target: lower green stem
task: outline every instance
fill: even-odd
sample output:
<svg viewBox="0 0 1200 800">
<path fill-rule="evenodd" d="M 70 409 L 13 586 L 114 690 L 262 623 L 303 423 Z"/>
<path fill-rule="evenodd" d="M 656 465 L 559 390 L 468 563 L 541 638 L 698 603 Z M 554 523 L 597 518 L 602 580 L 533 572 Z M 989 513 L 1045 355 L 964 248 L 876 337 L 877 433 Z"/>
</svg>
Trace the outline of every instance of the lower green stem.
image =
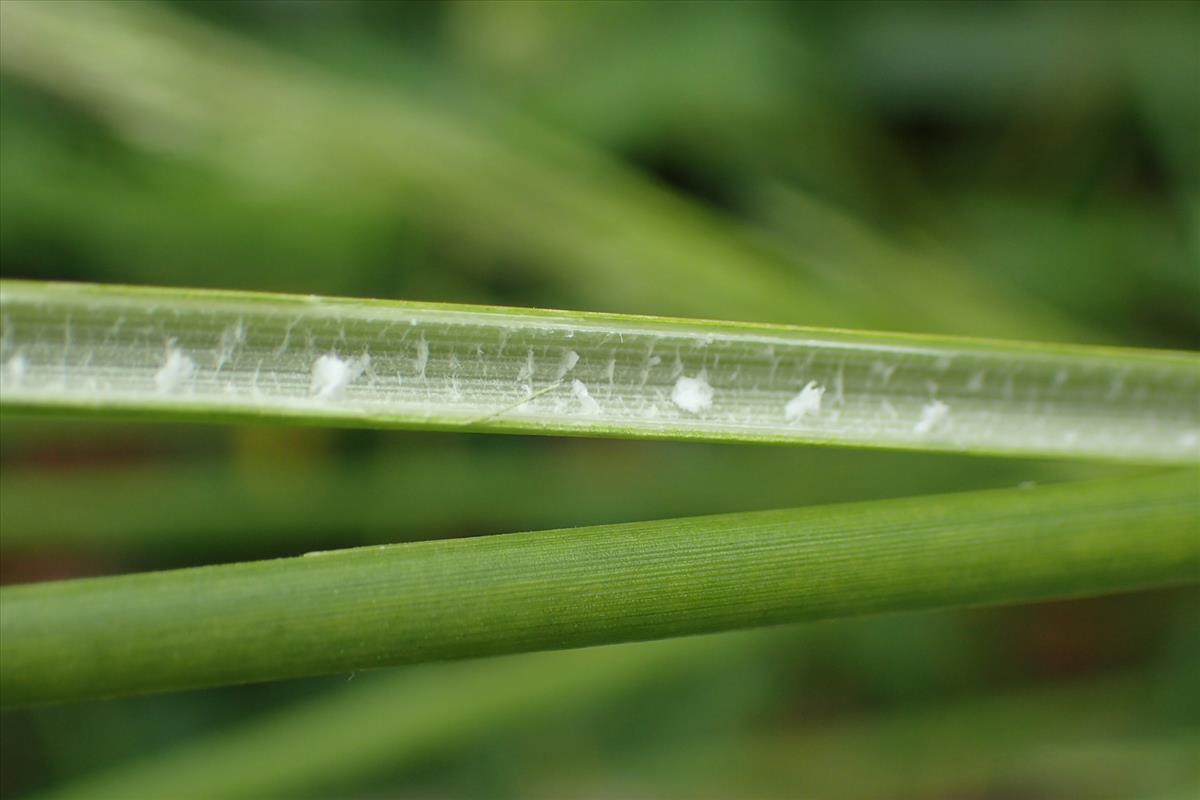
<svg viewBox="0 0 1200 800">
<path fill-rule="evenodd" d="M 1034 601 L 1200 581 L 1200 474 L 1191 469 L 1139 479 L 1007 490 L 372 547 L 260 562 L 7 588 L 0 592 L 0 691 L 5 707 L 269 680 L 428 661 L 649 639 L 885 611 Z"/>
</svg>

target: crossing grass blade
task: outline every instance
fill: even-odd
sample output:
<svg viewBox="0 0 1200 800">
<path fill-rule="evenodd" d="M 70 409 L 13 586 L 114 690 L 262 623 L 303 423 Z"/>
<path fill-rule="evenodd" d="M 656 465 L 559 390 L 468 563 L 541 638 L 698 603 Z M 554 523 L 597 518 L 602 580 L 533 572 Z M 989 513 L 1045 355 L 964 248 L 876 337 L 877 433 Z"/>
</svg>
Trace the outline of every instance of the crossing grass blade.
<svg viewBox="0 0 1200 800">
<path fill-rule="evenodd" d="M 5 705 L 35 704 L 268 680 L 420 662 L 661 638 L 876 612 L 1033 601 L 1196 582 L 1200 577 L 1200 474 L 1190 469 L 1143 478 L 930 497 L 319 552 L 298 558 L 0 589 L 0 629 L 5 651 L 0 667 L 0 694 Z"/>
</svg>

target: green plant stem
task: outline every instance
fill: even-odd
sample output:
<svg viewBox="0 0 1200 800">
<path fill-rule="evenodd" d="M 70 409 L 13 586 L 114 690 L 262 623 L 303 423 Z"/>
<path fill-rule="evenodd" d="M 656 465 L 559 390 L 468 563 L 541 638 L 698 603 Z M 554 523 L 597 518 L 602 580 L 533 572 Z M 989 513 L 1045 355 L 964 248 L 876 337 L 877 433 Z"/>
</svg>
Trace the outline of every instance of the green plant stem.
<svg viewBox="0 0 1200 800">
<path fill-rule="evenodd" d="M 1200 357 L 1187 353 L 1051 345 L 570 312 L 243 293 L 6 281 L 0 284 L 0 401 L 5 409 L 187 419 L 309 422 L 318 424 L 721 441 L 796 442 L 1014 455 L 1067 456 L 1155 463 L 1190 463 L 1200 459 Z"/>
<path fill-rule="evenodd" d="M 0 695 L 7 706 L 113 696 L 285 678 L 407 663 L 631 641 L 875 612 L 1029 601 L 1196 582 L 1200 577 L 1200 477 L 1194 469 L 1141 479 L 1010 490 L 387 546 L 309 554 L 299 558 L 0 589 L 0 636 L 4 640 Z"/>
</svg>

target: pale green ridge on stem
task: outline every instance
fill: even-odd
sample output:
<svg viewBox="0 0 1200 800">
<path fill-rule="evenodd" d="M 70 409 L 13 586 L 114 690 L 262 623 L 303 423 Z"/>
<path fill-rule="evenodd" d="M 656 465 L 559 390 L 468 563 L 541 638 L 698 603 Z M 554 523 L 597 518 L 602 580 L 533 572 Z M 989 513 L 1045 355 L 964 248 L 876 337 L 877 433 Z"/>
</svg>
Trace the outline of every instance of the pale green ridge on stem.
<svg viewBox="0 0 1200 800">
<path fill-rule="evenodd" d="M 0 688 L 3 705 L 15 706 L 277 679 L 419 662 L 652 639 L 874 612 L 1024 602 L 1200 581 L 1200 473 L 1191 469 L 1139 479 L 1005 490 L 330 551 L 287 559 L 0 589 L 0 635 L 4 643 Z"/>
<path fill-rule="evenodd" d="M 1200 458 L 1200 357 L 1190 353 L 1053 345 L 572 312 L 206 291 L 7 281 L 0 283 L 0 402 L 9 409 L 206 420 L 286 421 L 355 426 L 497 431 L 593 436 L 799 443 L 1108 459 L 1152 463 L 1191 463 Z"/>
</svg>

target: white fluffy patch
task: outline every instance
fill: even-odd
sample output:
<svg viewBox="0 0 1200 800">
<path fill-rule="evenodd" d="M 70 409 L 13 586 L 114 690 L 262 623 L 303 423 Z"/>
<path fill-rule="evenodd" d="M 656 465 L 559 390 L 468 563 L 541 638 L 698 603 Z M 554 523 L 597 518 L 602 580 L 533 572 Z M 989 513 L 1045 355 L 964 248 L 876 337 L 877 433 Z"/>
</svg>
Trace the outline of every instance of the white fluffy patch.
<svg viewBox="0 0 1200 800">
<path fill-rule="evenodd" d="M 193 376 L 195 369 L 195 362 L 175 346 L 173 340 L 167 344 L 163 366 L 154 375 L 155 385 L 160 393 L 170 393 L 176 391 Z"/>
<path fill-rule="evenodd" d="M 784 411 L 785 419 L 790 422 L 798 420 L 809 414 L 817 415 L 820 411 L 821 399 L 825 391 L 824 387 L 819 385 L 814 381 L 809 381 L 797 395 L 787 402 Z"/>
<path fill-rule="evenodd" d="M 4 373 L 13 386 L 18 386 L 22 384 L 27 370 L 27 362 L 25 356 L 21 353 L 17 353 L 10 357 L 5 364 Z"/>
<path fill-rule="evenodd" d="M 533 393 L 533 388 L 532 381 L 534 374 L 534 354 L 532 349 L 528 349 L 526 361 L 522 365 L 518 373 L 517 378 L 518 382 L 523 383 L 527 397 L 532 397 Z"/>
<path fill-rule="evenodd" d="M 938 399 L 924 405 L 919 418 L 913 429 L 914 433 L 923 434 L 930 432 L 933 428 L 941 423 L 948 416 L 950 409 L 948 405 Z"/>
<path fill-rule="evenodd" d="M 423 334 L 422 334 L 417 344 L 416 369 L 419 377 L 425 378 L 430 351 L 429 345 Z"/>
<path fill-rule="evenodd" d="M 593 415 L 599 412 L 599 405 L 591 395 L 586 385 L 578 379 L 574 379 L 571 386 L 572 392 L 581 405 L 581 413 L 588 415 Z"/>
<path fill-rule="evenodd" d="M 371 359 L 365 353 L 361 358 L 345 360 L 332 353 L 318 357 L 313 366 L 310 387 L 310 394 L 320 400 L 332 399 L 341 395 L 347 387 L 365 371 Z"/>
<path fill-rule="evenodd" d="M 575 367 L 581 357 L 573 350 L 565 350 L 562 355 L 557 371 L 555 380 L 560 381 Z"/>
<path fill-rule="evenodd" d="M 705 372 L 701 371 L 696 377 L 679 376 L 674 386 L 671 397 L 672 402 L 682 410 L 692 413 L 699 413 L 711 408 L 714 393 L 714 389 L 707 381 Z"/>
</svg>

